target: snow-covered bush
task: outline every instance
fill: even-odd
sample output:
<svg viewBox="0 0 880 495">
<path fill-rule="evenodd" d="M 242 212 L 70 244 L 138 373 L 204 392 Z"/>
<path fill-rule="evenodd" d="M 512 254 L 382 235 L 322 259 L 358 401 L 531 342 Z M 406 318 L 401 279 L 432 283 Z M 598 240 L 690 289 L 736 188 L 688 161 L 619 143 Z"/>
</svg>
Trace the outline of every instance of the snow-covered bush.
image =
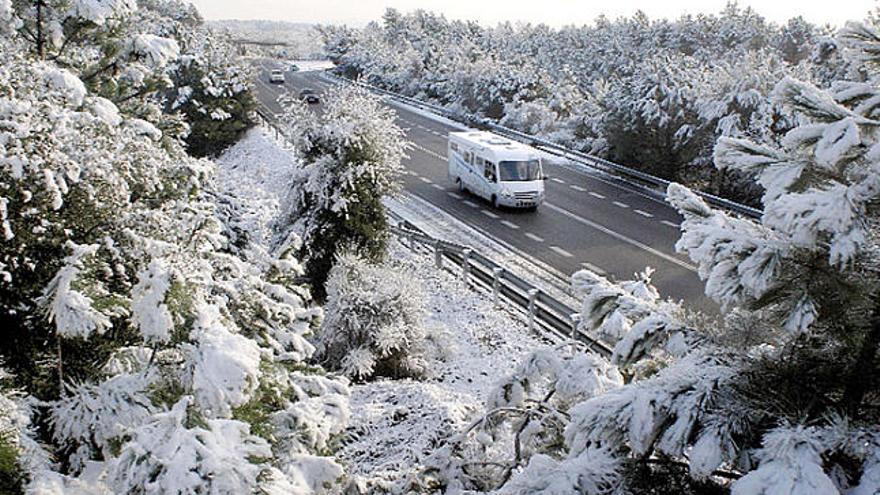
<svg viewBox="0 0 880 495">
<path fill-rule="evenodd" d="M 286 113 L 283 117 L 290 141 L 295 143 L 304 164 L 294 177 L 289 200 L 287 217 L 281 224 L 282 232 L 296 232 L 303 240 L 301 253 L 306 265 L 306 271 L 316 298 L 323 300 L 327 276 L 339 250 L 346 247 L 371 260 L 379 260 L 384 256 L 387 232 L 386 217 L 382 197 L 396 193 L 400 186 L 401 159 L 407 146 L 402 130 L 394 124 L 394 113 L 363 89 L 353 86 L 344 86 L 330 91 L 325 97 L 323 113 L 320 117 L 308 110 L 302 102 L 294 99 L 286 101 Z M 281 236 L 281 246 L 287 238 L 286 234 Z"/>
<path fill-rule="evenodd" d="M 425 377 L 429 372 L 430 359 L 427 332 L 423 321 L 425 310 L 421 288 L 411 275 L 392 265 L 373 264 L 353 253 L 342 253 L 337 259 L 328 277 L 324 320 L 316 336 L 318 351 L 317 358 L 327 367 L 339 370 L 347 376 L 357 380 L 364 380 L 376 377 Z"/>
<path fill-rule="evenodd" d="M 610 451 L 600 448 L 571 459 L 565 459 L 564 433 L 569 424 L 571 407 L 583 401 L 605 393 L 622 385 L 624 380 L 617 368 L 597 355 L 588 353 L 579 344 L 569 343 L 536 351 L 526 358 L 512 375 L 503 378 L 487 401 L 486 412 L 469 425 L 463 432 L 454 437 L 430 460 L 426 478 L 434 485 L 486 491 L 502 488 L 500 493 L 520 494 L 537 493 L 609 493 L 618 483 L 620 463 Z"/>
<path fill-rule="evenodd" d="M 880 75 L 877 71 L 880 32 L 869 26 L 851 23 L 841 33 L 840 42 L 851 49 L 868 81 L 838 81 L 828 92 L 789 77 L 779 81 L 771 95 L 772 103 L 797 116 L 799 123 L 774 147 L 734 137 L 721 137 L 715 147 L 715 166 L 753 174 L 764 189 L 765 212 L 758 222 L 711 209 L 689 189 L 673 183 L 668 190 L 669 201 L 685 216 L 678 248 L 697 264 L 708 295 L 721 305 L 722 315 L 716 318 L 691 314 L 675 303 L 664 301 L 650 284 L 649 273 L 619 286 L 595 274 L 580 271 L 572 280 L 583 301 L 583 331 L 597 332 L 615 347 L 611 362 L 624 379 L 589 396 L 576 397 L 561 419 L 523 428 L 527 438 L 558 438 L 554 446 L 514 465 L 494 458 L 469 464 L 454 442 L 435 463 L 445 485 L 504 492 L 601 493 L 611 490 L 636 493 L 712 493 L 729 490 L 731 494 L 878 493 L 877 471 L 880 398 L 880 269 L 878 237 L 880 188 L 880 136 L 877 132 Z M 504 404 L 520 404 L 533 380 L 513 380 L 503 390 Z M 504 452 L 492 423 L 483 450 Z M 521 366 L 525 370 L 560 357 L 533 356 Z M 487 415 L 476 423 L 480 428 L 491 416 L 510 412 L 491 403 Z M 579 379 L 594 384 L 595 367 L 575 372 Z"/>
</svg>

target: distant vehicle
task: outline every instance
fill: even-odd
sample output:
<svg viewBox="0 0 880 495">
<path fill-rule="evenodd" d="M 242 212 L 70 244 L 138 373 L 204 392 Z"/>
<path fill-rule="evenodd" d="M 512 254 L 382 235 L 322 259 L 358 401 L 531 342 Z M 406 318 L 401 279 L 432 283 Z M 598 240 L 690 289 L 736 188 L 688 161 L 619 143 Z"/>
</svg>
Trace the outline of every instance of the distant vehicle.
<svg viewBox="0 0 880 495">
<path fill-rule="evenodd" d="M 269 81 L 272 83 L 279 83 L 283 84 L 285 82 L 285 78 L 282 70 L 278 69 L 274 69 L 270 72 Z"/>
<path fill-rule="evenodd" d="M 313 89 L 309 88 L 305 88 L 300 91 L 299 96 L 300 100 L 307 102 L 305 103 L 314 104 L 321 102 L 319 96 Z"/>
<path fill-rule="evenodd" d="M 290 69 L 291 72 L 296 72 L 300 70 L 299 66 L 296 64 L 291 64 Z"/>
<path fill-rule="evenodd" d="M 468 191 L 489 200 L 496 208 L 502 206 L 518 208 L 536 209 L 544 200 L 544 176 L 539 153 L 534 148 L 485 131 L 451 132 L 448 139 L 448 173 L 451 180 L 456 183 L 461 191 Z"/>
</svg>

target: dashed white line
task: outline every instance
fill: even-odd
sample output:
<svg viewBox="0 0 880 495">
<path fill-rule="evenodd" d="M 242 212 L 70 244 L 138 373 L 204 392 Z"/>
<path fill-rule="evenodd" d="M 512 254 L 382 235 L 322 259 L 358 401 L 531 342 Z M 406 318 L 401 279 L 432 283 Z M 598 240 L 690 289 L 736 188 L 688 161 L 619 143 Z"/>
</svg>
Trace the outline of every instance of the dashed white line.
<svg viewBox="0 0 880 495">
<path fill-rule="evenodd" d="M 555 178 L 555 177 L 551 179 L 553 181 L 561 184 L 565 184 L 565 181 L 561 179 Z"/>
<path fill-rule="evenodd" d="M 519 229 L 519 226 L 514 223 L 511 222 L 506 220 L 502 220 L 500 223 L 510 228 L 515 230 Z"/>
<path fill-rule="evenodd" d="M 661 223 L 670 227 L 678 229 L 680 226 L 680 225 L 673 222 L 671 222 L 667 220 L 663 220 L 659 223 Z"/>
<path fill-rule="evenodd" d="M 591 263 L 587 262 L 582 262 L 581 265 L 588 270 L 593 272 L 599 275 L 603 275 L 607 273 L 606 271 L 599 267 Z"/>
<path fill-rule="evenodd" d="M 498 215 L 494 213 L 484 209 L 485 210 L 481 210 L 481 214 L 482 213 L 487 216 L 494 219 L 498 219 L 499 217 Z"/>
<path fill-rule="evenodd" d="M 432 184 L 432 187 L 438 190 L 443 190 L 445 189 L 441 186 L 437 184 Z"/>
<path fill-rule="evenodd" d="M 570 185 L 571 188 L 577 191 L 581 192 L 585 192 L 588 191 L 584 188 L 580 186 L 574 185 Z"/>
<path fill-rule="evenodd" d="M 599 193 L 593 192 L 589 192 L 590 195 L 599 199 L 604 199 L 607 197 Z"/>
<path fill-rule="evenodd" d="M 612 203 L 616 206 L 620 207 L 621 208 L 629 208 L 629 206 L 628 204 L 617 201 L 613 201 Z"/>
<path fill-rule="evenodd" d="M 658 257 L 682 267 L 693 272 L 697 272 L 696 267 L 671 255 L 664 253 L 645 244 L 590 220 L 577 215 L 567 210 L 550 203 L 545 202 L 543 207 L 556 211 L 568 217 L 573 220 L 593 228 L 615 238 L 652 254 Z"/>
<path fill-rule="evenodd" d="M 653 218 L 654 215 L 652 214 L 639 209 L 635 209 L 634 212 L 638 214 L 647 218 Z"/>
<path fill-rule="evenodd" d="M 462 203 L 472 208 L 479 208 L 480 206 L 472 201 L 466 200 Z"/>
<path fill-rule="evenodd" d="M 558 254 L 564 257 L 573 257 L 574 255 L 567 251 L 559 247 L 555 246 L 550 246 L 549 248 Z"/>
<path fill-rule="evenodd" d="M 529 232 L 528 232 L 524 235 L 528 238 L 536 242 L 544 242 L 544 239 L 536 235 Z"/>
<path fill-rule="evenodd" d="M 460 195 L 456 193 L 451 192 L 447 192 L 448 195 L 453 198 L 456 199 L 460 200 L 464 198 Z"/>
<path fill-rule="evenodd" d="M 420 175 L 419 179 L 423 182 L 427 184 L 431 184 L 434 182 L 429 179 L 425 177 L 421 177 Z"/>
</svg>

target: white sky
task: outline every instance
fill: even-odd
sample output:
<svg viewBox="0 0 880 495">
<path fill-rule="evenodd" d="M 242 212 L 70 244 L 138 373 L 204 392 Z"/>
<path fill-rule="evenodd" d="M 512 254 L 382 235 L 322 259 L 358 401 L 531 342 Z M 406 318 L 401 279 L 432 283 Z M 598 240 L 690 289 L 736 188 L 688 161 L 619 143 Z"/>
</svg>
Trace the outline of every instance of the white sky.
<svg viewBox="0 0 880 495">
<path fill-rule="evenodd" d="M 339 23 L 362 25 L 371 20 L 378 20 L 388 6 L 407 12 L 420 8 L 441 13 L 452 19 L 470 19 L 493 25 L 500 21 L 526 21 L 557 26 L 569 24 L 588 24 L 601 13 L 609 17 L 628 16 L 641 9 L 651 18 L 674 18 L 684 13 L 718 13 L 728 1 L 726 0 L 497 0 L 191 0 L 207 19 L 263 19 L 313 23 Z M 799 15 L 816 24 L 842 25 L 848 19 L 863 19 L 867 12 L 879 4 L 875 0 L 739 0 L 739 6 L 750 6 L 763 16 L 778 23 Z"/>
</svg>

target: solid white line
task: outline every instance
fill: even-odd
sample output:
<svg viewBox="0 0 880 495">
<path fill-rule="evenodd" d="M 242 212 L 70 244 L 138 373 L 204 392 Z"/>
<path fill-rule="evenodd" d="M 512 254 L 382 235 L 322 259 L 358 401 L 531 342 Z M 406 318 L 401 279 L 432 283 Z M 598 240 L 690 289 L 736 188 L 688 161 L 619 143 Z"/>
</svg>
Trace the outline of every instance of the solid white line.
<svg viewBox="0 0 880 495">
<path fill-rule="evenodd" d="M 616 206 L 623 208 L 629 208 L 629 206 L 628 204 L 617 201 L 613 201 L 613 204 Z"/>
<path fill-rule="evenodd" d="M 603 195 L 595 192 L 589 192 L 590 195 L 595 197 L 599 199 L 604 199 L 607 197 Z"/>
<path fill-rule="evenodd" d="M 487 210 L 481 210 L 482 213 L 487 216 L 494 219 L 498 219 L 499 217 L 498 215 L 494 213 Z"/>
<path fill-rule="evenodd" d="M 480 206 L 473 202 L 468 200 L 463 201 L 464 204 L 472 208 L 479 208 Z"/>
<path fill-rule="evenodd" d="M 576 185 L 570 185 L 571 188 L 577 191 L 581 192 L 585 192 L 588 191 L 584 188 Z"/>
<path fill-rule="evenodd" d="M 567 251 L 559 247 L 555 246 L 550 246 L 549 248 L 558 254 L 564 257 L 573 257 L 574 255 Z"/>
<path fill-rule="evenodd" d="M 519 229 L 519 226 L 514 223 L 511 222 L 506 220 L 504 220 L 500 222 L 501 224 L 506 226 L 512 229 Z"/>
<path fill-rule="evenodd" d="M 433 187 L 438 190 L 443 190 L 445 189 L 441 186 L 437 184 L 432 184 L 432 188 Z"/>
<path fill-rule="evenodd" d="M 553 181 L 561 184 L 565 184 L 565 181 L 557 178 L 552 178 Z"/>
<path fill-rule="evenodd" d="M 693 272 L 697 271 L 696 267 L 675 257 L 662 252 L 647 245 L 617 232 L 597 223 L 579 216 L 569 211 L 547 202 L 545 202 L 544 207 L 558 212 L 578 222 L 603 232 L 613 237 L 665 260 L 675 264 Z"/>
<path fill-rule="evenodd" d="M 453 198 L 456 199 L 460 200 L 464 198 L 460 195 L 456 193 L 451 192 L 447 192 L 448 195 Z"/>
<path fill-rule="evenodd" d="M 591 263 L 587 262 L 582 262 L 581 265 L 585 268 L 599 275 L 603 275 L 607 273 L 606 271 L 595 265 Z"/>
<path fill-rule="evenodd" d="M 534 234 L 528 232 L 524 235 L 528 238 L 536 242 L 544 242 L 544 239 Z"/>
<path fill-rule="evenodd" d="M 429 184 L 433 183 L 431 180 L 425 177 L 421 177 L 420 175 L 419 179 L 423 182 L 427 184 Z"/>
<path fill-rule="evenodd" d="M 661 223 L 670 227 L 678 229 L 681 226 L 678 224 L 674 223 L 667 220 L 663 220 L 659 223 Z"/>
<path fill-rule="evenodd" d="M 635 209 L 634 211 L 638 214 L 647 218 L 653 218 L 654 215 L 652 214 L 639 209 Z"/>
</svg>

